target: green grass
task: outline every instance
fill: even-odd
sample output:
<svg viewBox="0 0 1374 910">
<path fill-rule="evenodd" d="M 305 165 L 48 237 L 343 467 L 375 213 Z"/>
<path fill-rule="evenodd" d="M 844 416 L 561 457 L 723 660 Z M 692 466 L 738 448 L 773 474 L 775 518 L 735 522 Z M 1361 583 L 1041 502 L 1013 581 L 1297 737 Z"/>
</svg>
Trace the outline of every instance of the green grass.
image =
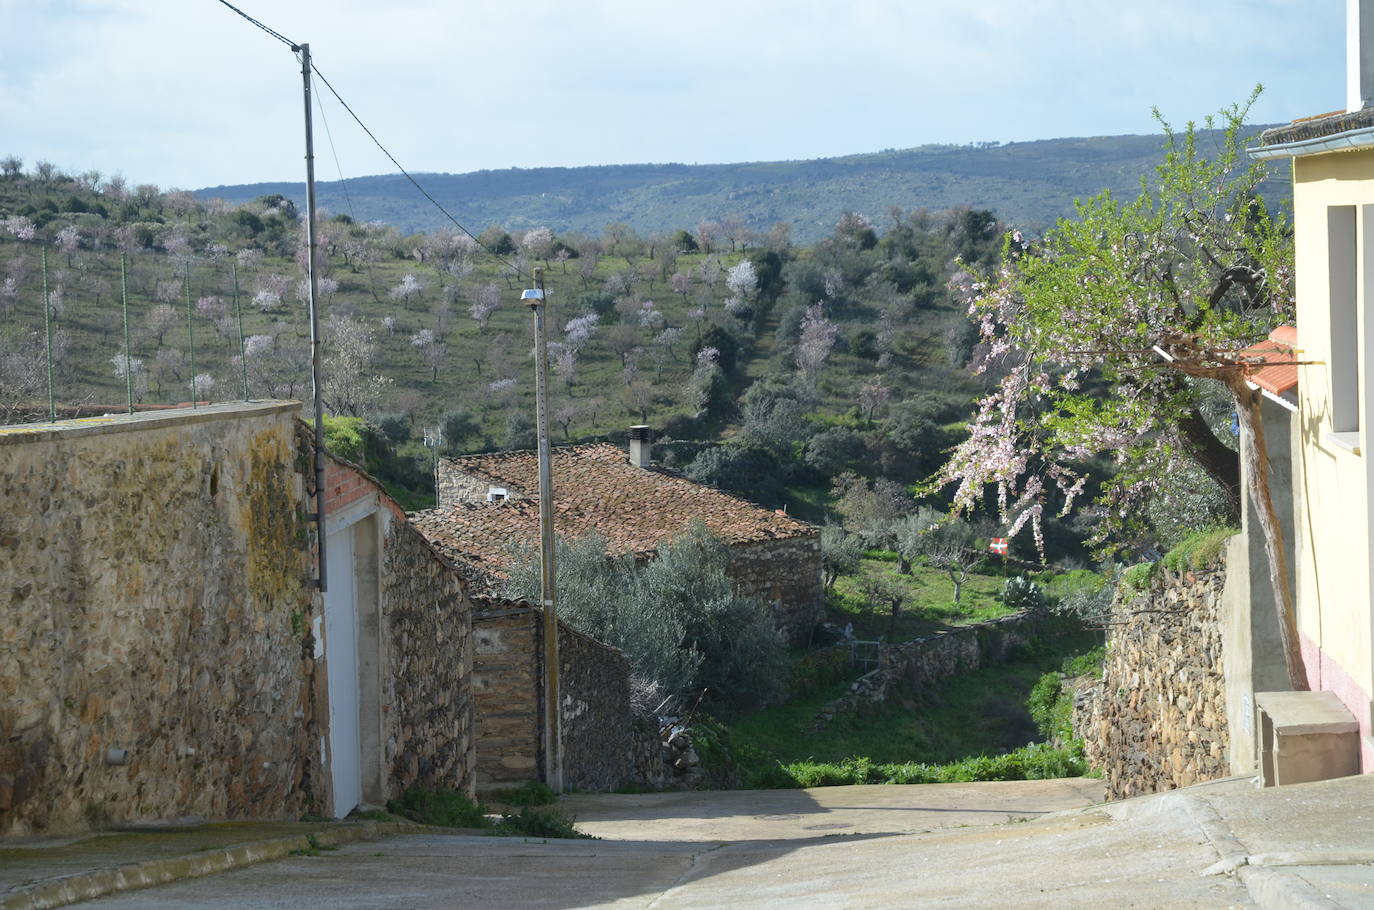
<svg viewBox="0 0 1374 910">
<path fill-rule="evenodd" d="M 842 627 L 848 623 L 853 623 L 855 636 L 862 640 L 887 640 L 891 616 L 886 605 L 872 604 L 862 592 L 863 579 L 870 577 L 883 577 L 900 586 L 908 597 L 897 619 L 895 641 L 905 641 L 943 629 L 996 618 L 1011 613 L 998 598 L 1005 580 L 1001 575 L 971 574 L 963 586 L 960 603 L 956 605 L 953 598 L 954 586 L 947 573 L 918 565 L 912 567 L 912 575 L 901 575 L 894 556 L 890 559 L 880 551 L 871 551 L 862 561 L 858 575 L 841 577 L 827 599 L 828 619 Z"/>
<path fill-rule="evenodd" d="M 780 766 L 781 778 L 794 780 L 795 786 L 803 788 L 866 784 L 921 784 L 1046 779 L 1085 776 L 1090 771 L 1079 746 L 1057 748 L 1044 743 L 1033 743 L 1003 754 L 974 756 L 942 764 L 915 762 L 876 762 L 864 756 L 850 758 L 839 762 L 794 762 Z"/>
<path fill-rule="evenodd" d="M 861 715 L 837 717 L 818 733 L 807 732 L 821 708 L 848 691 L 848 679 L 837 681 L 786 703 L 726 718 L 732 748 L 746 747 L 770 755 L 784 763 L 810 760 L 833 763 L 861 754 L 876 762 L 906 762 L 947 763 L 973 755 L 1001 753 L 1041 738 L 1026 704 L 1033 687 L 1047 671 L 1056 670 L 1100 643 L 1099 633 L 1079 632 L 1039 638 L 1013 661 L 953 677 L 918 693 L 905 693 Z"/>
<path fill-rule="evenodd" d="M 1167 568 L 1177 573 L 1188 569 L 1199 570 L 1209 567 L 1217 558 L 1231 537 L 1238 533 L 1238 529 L 1226 527 L 1205 528 L 1188 535 L 1166 554 L 1162 561 Z"/>
</svg>

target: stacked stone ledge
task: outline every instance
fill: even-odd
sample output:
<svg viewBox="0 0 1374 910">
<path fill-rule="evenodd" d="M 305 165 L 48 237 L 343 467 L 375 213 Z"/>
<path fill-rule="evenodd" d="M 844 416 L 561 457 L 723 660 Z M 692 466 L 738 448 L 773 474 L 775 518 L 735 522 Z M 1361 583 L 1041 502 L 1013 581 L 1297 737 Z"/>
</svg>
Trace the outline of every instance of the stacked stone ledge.
<svg viewBox="0 0 1374 910">
<path fill-rule="evenodd" d="M 1108 798 L 1117 799 L 1172 789 L 1223 777 L 1229 773 L 1221 626 L 1222 591 L 1226 580 L 1223 557 L 1205 569 L 1174 574 L 1161 565 L 1147 592 L 1120 598 L 1113 604 L 1102 680 L 1080 686 L 1075 694 L 1073 718 L 1074 731 L 1083 738 L 1088 761 L 1106 775 Z"/>
</svg>

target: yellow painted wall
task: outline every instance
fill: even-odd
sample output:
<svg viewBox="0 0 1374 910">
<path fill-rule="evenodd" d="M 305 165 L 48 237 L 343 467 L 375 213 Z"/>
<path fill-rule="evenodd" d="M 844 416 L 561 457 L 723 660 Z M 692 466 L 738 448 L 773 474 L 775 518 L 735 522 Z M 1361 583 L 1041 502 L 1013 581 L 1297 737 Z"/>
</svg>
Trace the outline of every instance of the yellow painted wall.
<svg viewBox="0 0 1374 910">
<path fill-rule="evenodd" d="M 1330 331 L 1328 289 L 1327 209 L 1335 205 L 1374 205 L 1374 149 L 1302 157 L 1294 160 L 1298 347 L 1301 360 L 1323 362 L 1300 368 L 1299 394 L 1300 476 L 1294 479 L 1302 499 L 1298 514 L 1297 589 L 1299 629 L 1367 693 L 1374 691 L 1374 632 L 1371 628 L 1370 460 L 1374 455 L 1374 436 L 1371 432 L 1373 352 L 1360 344 L 1361 423 L 1358 454 L 1331 441 Z M 1361 280 L 1358 293 L 1359 335 L 1365 339 L 1368 302 Z M 1374 231 L 1374 216 L 1367 221 L 1357 210 L 1357 251 L 1363 247 L 1363 232 Z M 1358 263 L 1360 275 L 1372 273 L 1374 261 Z"/>
</svg>

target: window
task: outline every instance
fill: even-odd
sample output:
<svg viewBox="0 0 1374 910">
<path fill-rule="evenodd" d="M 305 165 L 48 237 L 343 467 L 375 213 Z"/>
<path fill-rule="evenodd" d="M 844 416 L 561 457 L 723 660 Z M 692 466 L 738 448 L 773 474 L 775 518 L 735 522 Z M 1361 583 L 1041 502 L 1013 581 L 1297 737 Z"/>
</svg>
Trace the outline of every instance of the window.
<svg viewBox="0 0 1374 910">
<path fill-rule="evenodd" d="M 1338 434 L 1358 434 L 1360 427 L 1360 380 L 1358 334 L 1357 291 L 1356 206 L 1330 206 L 1328 210 L 1328 237 L 1330 348 L 1329 371 L 1331 386 L 1331 402 L 1332 430 Z M 1358 438 L 1349 441 L 1358 445 Z"/>
</svg>

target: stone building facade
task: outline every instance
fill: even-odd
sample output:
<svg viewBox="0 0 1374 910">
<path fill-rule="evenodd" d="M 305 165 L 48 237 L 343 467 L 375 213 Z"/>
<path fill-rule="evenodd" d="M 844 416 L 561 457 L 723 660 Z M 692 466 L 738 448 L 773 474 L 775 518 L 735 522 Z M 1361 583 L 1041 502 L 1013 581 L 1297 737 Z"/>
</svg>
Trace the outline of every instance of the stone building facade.
<svg viewBox="0 0 1374 910">
<path fill-rule="evenodd" d="M 476 708 L 477 780 L 480 790 L 518 785 L 532 779 L 543 779 L 543 612 L 537 607 L 521 602 L 479 599 L 474 619 L 475 661 L 473 678 Z M 620 651 L 559 623 L 559 656 L 564 786 L 571 790 L 609 791 L 634 778 L 634 770 L 628 660 Z"/>
<path fill-rule="evenodd" d="M 555 534 L 568 541 L 594 532 L 606 540 L 608 552 L 652 559 L 659 545 L 686 531 L 693 522 L 700 522 L 730 546 L 733 555 L 728 571 L 743 592 L 768 603 L 779 628 L 793 645 L 806 643 L 822 614 L 823 597 L 818 529 L 786 515 L 692 481 L 676 473 L 650 464 L 647 444 L 643 442 L 635 461 L 614 445 L 598 444 L 560 448 L 553 451 L 552 477 L 555 500 Z M 439 464 L 440 508 L 411 516 L 417 527 L 463 570 L 474 585 L 493 595 L 499 594 L 500 580 L 521 547 L 531 551 L 538 542 L 538 497 L 537 458 L 534 452 L 513 452 L 442 459 Z"/>
<path fill-rule="evenodd" d="M 1228 776 L 1230 769 L 1223 645 L 1223 591 L 1226 581 L 1226 561 L 1220 558 L 1207 569 L 1176 574 L 1160 565 L 1148 591 L 1118 599 L 1114 605 L 1102 680 L 1076 694 L 1073 725 L 1083 739 L 1088 762 L 1105 773 L 1108 798 L 1114 799 L 1167 790 Z"/>
<path fill-rule="evenodd" d="M 294 402 L 264 402 L 0 428 L 0 836 L 22 836 L 191 816 L 215 819 L 272 818 L 334 811 L 331 711 L 337 709 L 328 677 L 330 627 L 314 579 L 311 451 Z M 472 786 L 470 609 L 459 581 L 368 477 L 335 462 L 329 483 L 349 495 L 330 502 L 326 517 L 352 517 L 363 556 L 371 539 L 374 569 L 360 562 L 355 579 L 360 605 L 371 595 L 373 607 L 357 616 L 357 692 L 359 734 L 360 763 L 366 800 L 383 799 L 414 783 Z"/>
</svg>

